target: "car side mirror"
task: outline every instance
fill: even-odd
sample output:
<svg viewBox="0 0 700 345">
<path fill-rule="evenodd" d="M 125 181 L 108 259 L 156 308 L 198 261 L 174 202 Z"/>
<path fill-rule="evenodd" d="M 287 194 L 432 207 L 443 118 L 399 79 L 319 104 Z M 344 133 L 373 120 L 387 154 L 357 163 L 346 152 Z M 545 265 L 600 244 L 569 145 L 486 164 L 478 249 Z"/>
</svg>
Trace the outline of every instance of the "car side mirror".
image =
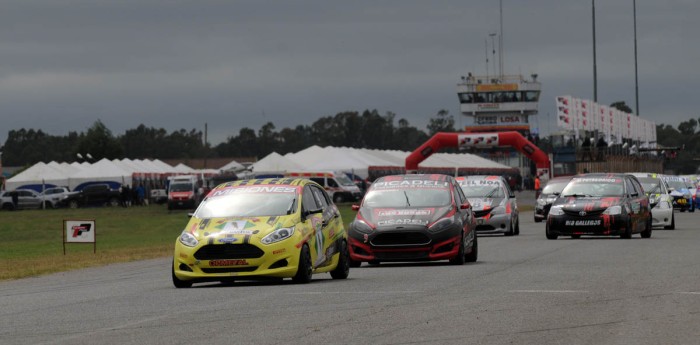
<svg viewBox="0 0 700 345">
<path fill-rule="evenodd" d="M 352 207 L 351 205 L 353 211 L 359 211 L 360 207 L 360 205 L 353 204 Z"/>
<path fill-rule="evenodd" d="M 191 213 L 187 213 L 187 217 L 190 218 L 192 218 L 194 214 L 193 212 L 189 212 Z"/>
<path fill-rule="evenodd" d="M 511 192 L 509 195 L 509 198 L 515 198 L 516 197 L 514 193 Z"/>
<path fill-rule="evenodd" d="M 637 197 L 640 195 L 638 193 L 634 192 L 635 193 L 631 193 L 630 196 L 633 197 Z"/>
<path fill-rule="evenodd" d="M 671 192 L 675 190 L 675 188 L 671 187 L 669 187 L 668 190 L 668 192 Z"/>
<path fill-rule="evenodd" d="M 465 202 L 464 203 L 460 205 L 460 209 L 470 209 L 471 207 L 470 203 L 467 201 Z"/>
<path fill-rule="evenodd" d="M 302 215 L 303 215 L 304 220 L 309 216 L 313 214 L 318 214 L 323 212 L 323 210 L 322 208 L 318 208 L 318 209 L 311 210 L 307 210 L 303 211 Z"/>
</svg>

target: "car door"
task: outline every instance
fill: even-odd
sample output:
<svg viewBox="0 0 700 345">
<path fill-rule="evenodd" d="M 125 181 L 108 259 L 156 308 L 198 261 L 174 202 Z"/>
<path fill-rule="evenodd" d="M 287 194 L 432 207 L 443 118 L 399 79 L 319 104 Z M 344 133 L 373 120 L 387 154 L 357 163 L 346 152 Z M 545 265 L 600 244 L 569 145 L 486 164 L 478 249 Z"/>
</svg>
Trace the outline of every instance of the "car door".
<svg viewBox="0 0 700 345">
<path fill-rule="evenodd" d="M 313 266 L 315 269 L 319 253 L 322 252 L 323 238 L 322 232 L 323 230 L 323 213 L 309 213 L 311 212 L 315 212 L 321 208 L 316 199 L 310 185 L 306 185 L 303 189 L 302 196 L 302 211 L 305 216 L 303 223 L 306 232 L 304 237 L 307 237 L 307 243 L 309 247 Z"/>
<path fill-rule="evenodd" d="M 321 214 L 322 218 L 322 230 L 320 234 L 317 234 L 316 238 L 320 241 L 317 245 L 318 256 L 314 266 L 318 267 L 327 265 L 331 263 L 331 259 L 336 250 L 336 247 L 333 239 L 339 231 L 338 226 L 339 213 L 332 203 L 328 194 L 322 189 L 315 186 L 310 186 L 317 203 L 323 210 Z"/>
<path fill-rule="evenodd" d="M 651 216 L 651 206 L 649 200 L 649 196 L 645 194 L 641 183 L 635 178 L 630 176 L 630 180 L 634 188 L 637 192 L 638 196 L 638 200 L 640 204 L 640 220 L 642 231 L 646 229 L 647 221 L 648 223 Z"/>
<path fill-rule="evenodd" d="M 453 184 L 453 191 L 458 214 L 460 215 L 465 233 L 468 233 L 472 226 L 473 220 L 473 216 L 471 206 L 466 209 L 461 209 L 462 204 L 468 203 L 468 200 L 461 188 L 455 181 Z"/>
<path fill-rule="evenodd" d="M 642 213 L 644 212 L 641 196 L 645 196 L 645 194 L 638 191 L 635 187 L 630 177 L 625 177 L 624 180 L 625 181 L 626 195 L 631 211 L 633 228 L 637 231 L 642 231 L 645 225 L 642 219 L 643 219 Z"/>
</svg>

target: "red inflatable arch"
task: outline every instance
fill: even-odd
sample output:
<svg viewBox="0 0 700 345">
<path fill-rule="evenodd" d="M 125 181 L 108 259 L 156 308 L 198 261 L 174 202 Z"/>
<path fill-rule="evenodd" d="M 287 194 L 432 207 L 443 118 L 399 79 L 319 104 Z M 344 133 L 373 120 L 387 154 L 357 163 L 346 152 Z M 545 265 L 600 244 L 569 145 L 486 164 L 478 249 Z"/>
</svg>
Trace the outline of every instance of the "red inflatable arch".
<svg viewBox="0 0 700 345">
<path fill-rule="evenodd" d="M 479 148 L 502 147 L 513 147 L 536 163 L 537 171 L 538 176 L 542 176 L 546 178 L 551 177 L 550 170 L 550 160 L 546 153 L 545 153 L 519 133 L 514 131 L 509 132 L 477 133 L 449 133 L 443 132 L 437 133 L 431 138 L 417 149 L 412 152 L 406 159 L 406 173 L 417 172 L 418 164 L 443 147 L 457 147 L 461 148 L 474 147 Z"/>
</svg>

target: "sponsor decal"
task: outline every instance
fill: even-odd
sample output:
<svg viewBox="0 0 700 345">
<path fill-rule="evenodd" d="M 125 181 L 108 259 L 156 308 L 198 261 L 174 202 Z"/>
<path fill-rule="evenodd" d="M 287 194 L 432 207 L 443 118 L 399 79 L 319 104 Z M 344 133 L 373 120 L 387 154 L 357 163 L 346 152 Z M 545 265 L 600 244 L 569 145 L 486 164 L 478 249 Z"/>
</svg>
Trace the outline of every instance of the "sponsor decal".
<svg viewBox="0 0 700 345">
<path fill-rule="evenodd" d="M 459 183 L 461 185 L 475 186 L 488 185 L 501 185 L 500 180 L 485 179 L 481 179 L 479 180 L 460 180 Z"/>
<path fill-rule="evenodd" d="M 275 250 L 271 253 L 274 255 L 276 255 L 281 254 L 286 252 L 286 249 L 284 248 L 276 250 Z"/>
<path fill-rule="evenodd" d="M 254 232 L 251 230 L 245 230 L 246 228 L 250 228 L 255 226 L 255 224 L 244 220 L 239 220 L 235 221 L 228 221 L 216 226 L 216 228 L 221 229 L 221 233 L 226 234 L 252 235 Z"/>
<path fill-rule="evenodd" d="M 373 183 L 371 187 L 374 189 L 376 188 L 387 189 L 393 189 L 397 187 L 420 188 L 444 188 L 448 187 L 449 183 L 444 181 L 426 180 L 405 180 L 401 181 L 385 181 L 377 182 Z"/>
<path fill-rule="evenodd" d="M 597 226 L 601 225 L 602 221 L 599 219 L 595 220 L 566 220 L 565 222 L 565 226 Z"/>
<path fill-rule="evenodd" d="M 250 264 L 244 259 L 224 259 L 220 260 L 211 260 L 209 261 L 209 265 L 213 267 L 216 266 L 231 266 L 246 265 Z"/>
<path fill-rule="evenodd" d="M 224 238 L 220 238 L 218 241 L 221 243 L 227 243 L 229 244 L 238 241 L 238 238 L 230 237 L 226 237 Z"/>
<path fill-rule="evenodd" d="M 377 224 L 378 226 L 395 225 L 427 225 L 428 221 L 427 220 L 415 219 L 390 219 L 388 220 L 378 221 Z"/>
<path fill-rule="evenodd" d="M 572 180 L 576 182 L 589 183 L 622 183 L 622 179 L 610 178 L 575 178 Z"/>
<path fill-rule="evenodd" d="M 381 217 L 404 216 L 427 216 L 433 213 L 431 209 L 399 209 L 395 210 L 378 210 L 378 216 Z"/>
<path fill-rule="evenodd" d="M 211 197 L 223 196 L 225 195 L 243 193 L 296 193 L 297 189 L 296 187 L 282 186 L 269 185 L 265 186 L 261 185 L 255 185 L 251 186 L 230 187 L 214 191 L 211 195 Z"/>
</svg>

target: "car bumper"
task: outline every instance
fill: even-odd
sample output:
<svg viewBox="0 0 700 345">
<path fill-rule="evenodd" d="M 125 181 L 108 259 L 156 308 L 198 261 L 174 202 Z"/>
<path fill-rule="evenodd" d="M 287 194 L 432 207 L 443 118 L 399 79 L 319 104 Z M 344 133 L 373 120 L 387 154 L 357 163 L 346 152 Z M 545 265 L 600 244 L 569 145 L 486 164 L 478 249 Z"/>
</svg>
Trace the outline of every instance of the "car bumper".
<svg viewBox="0 0 700 345">
<path fill-rule="evenodd" d="M 547 224 L 548 232 L 553 235 L 564 235 L 562 236 L 579 235 L 612 236 L 623 234 L 626 232 L 628 224 L 628 215 L 613 215 L 615 216 L 603 215 L 578 217 L 567 215 L 559 215 L 555 216 L 550 214 L 547 219 Z"/>
<path fill-rule="evenodd" d="M 404 229 L 386 229 L 376 230 L 369 234 L 364 233 L 354 230 L 349 231 L 349 251 L 351 259 L 357 261 L 391 261 L 395 262 L 406 261 L 431 261 L 452 259 L 457 256 L 462 238 L 459 226 L 455 226 L 433 234 L 424 227 L 404 227 Z"/>
<path fill-rule="evenodd" d="M 651 212 L 652 214 L 652 227 L 661 227 L 670 226 L 672 222 L 673 216 L 673 208 L 667 208 L 663 209 L 654 207 Z"/>
<path fill-rule="evenodd" d="M 202 249 L 207 246 L 212 246 L 212 244 L 201 243 L 194 247 L 188 247 L 183 245 L 177 240 L 174 253 L 174 275 L 181 280 L 199 282 L 242 279 L 271 278 L 290 278 L 296 274 L 299 261 L 300 249 L 295 246 L 292 239 L 271 245 L 253 244 L 253 246 L 259 249 L 262 255 L 251 255 L 254 257 L 247 257 L 243 254 L 239 254 L 234 250 L 223 250 L 216 254 L 202 255 Z"/>
<path fill-rule="evenodd" d="M 672 205 L 674 210 L 675 209 L 686 210 L 691 208 L 692 206 L 692 199 L 688 199 L 684 197 L 674 197 Z"/>
<path fill-rule="evenodd" d="M 475 219 L 476 225 L 476 229 L 477 233 L 485 234 L 505 233 L 510 231 L 510 227 L 512 223 L 512 213 L 508 214 L 507 213 L 494 215 L 492 214 L 487 214 L 486 216 L 477 218 Z"/>
</svg>

